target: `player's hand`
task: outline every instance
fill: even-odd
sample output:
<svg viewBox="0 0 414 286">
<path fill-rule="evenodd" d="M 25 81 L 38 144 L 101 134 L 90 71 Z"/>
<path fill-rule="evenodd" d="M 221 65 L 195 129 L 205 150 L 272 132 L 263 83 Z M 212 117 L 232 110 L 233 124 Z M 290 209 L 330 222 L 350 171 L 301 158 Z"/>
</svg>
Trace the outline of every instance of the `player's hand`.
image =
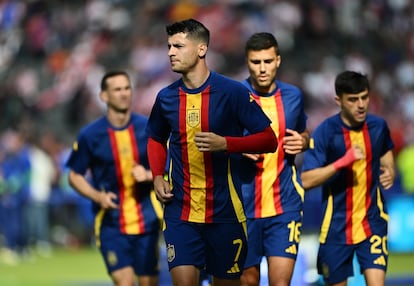
<svg viewBox="0 0 414 286">
<path fill-rule="evenodd" d="M 365 158 L 364 152 L 363 152 L 362 148 L 357 145 L 355 145 L 346 151 L 345 155 L 333 163 L 334 168 L 337 170 L 348 166 L 354 162 L 355 161 L 360 160 Z"/>
<path fill-rule="evenodd" d="M 114 203 L 114 200 L 118 199 L 116 194 L 112 192 L 108 192 L 104 190 L 103 190 L 99 192 L 99 197 L 98 202 L 102 209 L 114 209 L 118 208 L 118 204 Z"/>
<path fill-rule="evenodd" d="M 151 180 L 152 179 L 151 172 L 148 170 L 143 166 L 135 163 L 134 167 L 133 165 L 132 174 L 133 176 L 137 182 L 146 182 Z"/>
<path fill-rule="evenodd" d="M 247 158 L 248 158 L 253 161 L 255 162 L 259 161 L 260 155 L 261 154 L 253 154 L 247 153 L 243 153 L 242 155 Z"/>
<path fill-rule="evenodd" d="M 392 187 L 393 186 L 394 178 L 392 170 L 390 170 L 390 168 L 386 166 L 381 166 L 380 169 L 380 174 L 379 179 L 381 184 L 385 190 L 386 190 Z"/>
<path fill-rule="evenodd" d="M 165 180 L 164 180 L 163 176 L 162 176 L 159 175 L 154 178 L 154 188 L 156 195 L 157 198 L 160 202 L 165 203 L 170 202 L 173 197 L 173 195 L 170 188 L 170 184 Z"/>
<path fill-rule="evenodd" d="M 243 156 L 250 159 L 255 162 L 257 162 L 260 158 L 260 156 L 262 155 L 258 154 L 242 153 Z"/>
<path fill-rule="evenodd" d="M 227 148 L 227 143 L 225 138 L 216 134 L 212 132 L 199 132 L 195 134 L 195 138 L 194 140 L 197 147 L 200 152 L 210 152 L 225 151 Z"/>
<path fill-rule="evenodd" d="M 360 146 L 356 145 L 351 148 L 353 150 L 355 159 L 354 161 L 359 160 L 365 159 L 365 155 L 363 150 Z"/>
<path fill-rule="evenodd" d="M 302 152 L 305 144 L 304 139 L 301 134 L 294 130 L 288 129 L 286 129 L 286 134 L 283 139 L 283 143 L 282 145 L 285 152 L 285 153 L 289 154 L 294 155 L 298 154 Z"/>
</svg>

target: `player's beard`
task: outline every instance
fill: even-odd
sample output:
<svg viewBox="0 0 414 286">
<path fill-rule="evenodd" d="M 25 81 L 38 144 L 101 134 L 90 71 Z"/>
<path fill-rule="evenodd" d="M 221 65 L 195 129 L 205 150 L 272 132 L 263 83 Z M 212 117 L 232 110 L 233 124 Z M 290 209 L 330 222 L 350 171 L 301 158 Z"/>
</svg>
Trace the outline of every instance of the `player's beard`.
<svg viewBox="0 0 414 286">
<path fill-rule="evenodd" d="M 113 104 L 110 104 L 110 108 L 113 110 L 117 113 L 128 113 L 129 111 L 129 106 L 125 107 L 121 107 Z"/>
</svg>

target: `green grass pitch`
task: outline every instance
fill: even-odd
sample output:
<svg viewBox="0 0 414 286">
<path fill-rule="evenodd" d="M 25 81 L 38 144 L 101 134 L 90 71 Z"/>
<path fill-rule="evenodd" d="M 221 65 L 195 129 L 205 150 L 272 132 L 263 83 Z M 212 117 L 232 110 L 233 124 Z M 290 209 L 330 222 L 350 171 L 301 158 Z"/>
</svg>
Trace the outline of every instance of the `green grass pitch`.
<svg viewBox="0 0 414 286">
<path fill-rule="evenodd" d="M 101 258 L 98 250 L 94 248 L 82 248 L 80 249 L 54 249 L 51 257 L 42 257 L 36 256 L 32 259 L 25 261 L 21 261 L 15 265 L 10 265 L 0 262 L 0 286 L 18 286 L 22 285 L 39 286 L 107 286 L 112 285 Z M 391 253 L 389 259 L 389 269 L 387 277 L 414 277 L 414 254 L 403 254 Z"/>
</svg>

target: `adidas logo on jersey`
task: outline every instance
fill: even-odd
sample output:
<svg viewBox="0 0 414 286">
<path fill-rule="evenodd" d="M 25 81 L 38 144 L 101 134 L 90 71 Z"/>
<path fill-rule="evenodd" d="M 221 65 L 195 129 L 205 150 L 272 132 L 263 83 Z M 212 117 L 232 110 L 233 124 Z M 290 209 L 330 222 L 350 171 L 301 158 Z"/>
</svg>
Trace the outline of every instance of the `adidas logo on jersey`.
<svg viewBox="0 0 414 286">
<path fill-rule="evenodd" d="M 227 269 L 227 273 L 239 273 L 240 271 L 240 269 L 237 263 L 235 263 L 233 267 L 231 267 L 228 271 Z"/>
<path fill-rule="evenodd" d="M 381 265 L 385 266 L 386 265 L 386 261 L 384 257 L 384 256 L 381 255 L 381 256 L 376 259 L 375 259 L 373 263 L 377 265 Z"/>
<path fill-rule="evenodd" d="M 286 253 L 295 254 L 295 255 L 297 254 L 297 250 L 296 245 L 292 245 L 290 246 L 286 249 L 285 250 Z"/>
</svg>

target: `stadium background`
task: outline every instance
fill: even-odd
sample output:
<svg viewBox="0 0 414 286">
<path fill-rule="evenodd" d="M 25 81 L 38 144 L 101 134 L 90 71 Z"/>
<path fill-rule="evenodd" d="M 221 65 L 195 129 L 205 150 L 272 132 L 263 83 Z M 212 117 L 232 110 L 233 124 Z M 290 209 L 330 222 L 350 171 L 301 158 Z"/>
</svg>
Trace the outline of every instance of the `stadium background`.
<svg viewBox="0 0 414 286">
<path fill-rule="evenodd" d="M 279 42 L 283 59 L 278 78 L 300 86 L 305 94 L 308 127 L 311 131 L 321 120 L 337 111 L 333 98 L 333 82 L 336 74 L 347 68 L 368 74 L 371 82 L 371 111 L 385 117 L 389 124 L 395 145 L 398 171 L 395 187 L 386 193 L 391 217 L 389 239 L 391 278 L 391 285 L 414 285 L 414 278 L 407 275 L 414 272 L 414 177 L 411 170 L 414 166 L 414 3 L 409 0 L 363 0 L 342 1 L 338 0 L 290 1 L 273 0 L 179 1 L 86 0 L 24 1 L 1 0 L 0 6 L 0 158 L 5 157 L 16 134 L 25 134 L 26 144 L 41 144 L 55 162 L 60 175 L 59 180 L 53 184 L 48 202 L 50 213 L 50 238 L 54 251 L 44 262 L 46 269 L 56 256 L 70 259 L 70 253 L 81 256 L 79 249 L 92 248 L 90 228 L 92 222 L 87 201 L 74 193 L 67 184 L 63 162 L 79 128 L 102 114 L 104 107 L 98 100 L 99 82 L 105 70 L 116 68 L 126 69 L 134 77 L 134 111 L 148 114 L 158 90 L 179 76 L 171 72 L 167 56 L 165 24 L 188 17 L 193 17 L 203 22 L 211 31 L 211 42 L 207 59 L 211 68 L 239 80 L 247 76 L 244 60 L 244 42 L 253 32 L 266 31 L 274 33 Z M 317 228 L 320 220 L 319 191 L 315 190 L 306 194 L 303 232 L 304 238 L 294 278 L 296 285 L 314 280 L 314 260 Z M 3 250 L 0 254 L 0 276 L 10 278 L 0 285 L 24 285 L 12 283 L 19 277 L 17 269 L 24 269 L 26 265 L 41 264 L 42 258 L 36 253 L 9 258 Z M 93 251 L 90 258 L 97 264 L 101 283 L 107 279 L 99 258 Z M 10 183 L 4 179 L 2 183 L 0 202 Z M 391 267 L 394 258 L 402 260 L 401 267 Z M 9 266 L 14 276 L 3 276 Z M 351 284 L 361 283 L 358 276 Z M 48 276 L 39 272 L 30 275 Z M 72 271 L 76 281 L 76 272 Z"/>
</svg>

